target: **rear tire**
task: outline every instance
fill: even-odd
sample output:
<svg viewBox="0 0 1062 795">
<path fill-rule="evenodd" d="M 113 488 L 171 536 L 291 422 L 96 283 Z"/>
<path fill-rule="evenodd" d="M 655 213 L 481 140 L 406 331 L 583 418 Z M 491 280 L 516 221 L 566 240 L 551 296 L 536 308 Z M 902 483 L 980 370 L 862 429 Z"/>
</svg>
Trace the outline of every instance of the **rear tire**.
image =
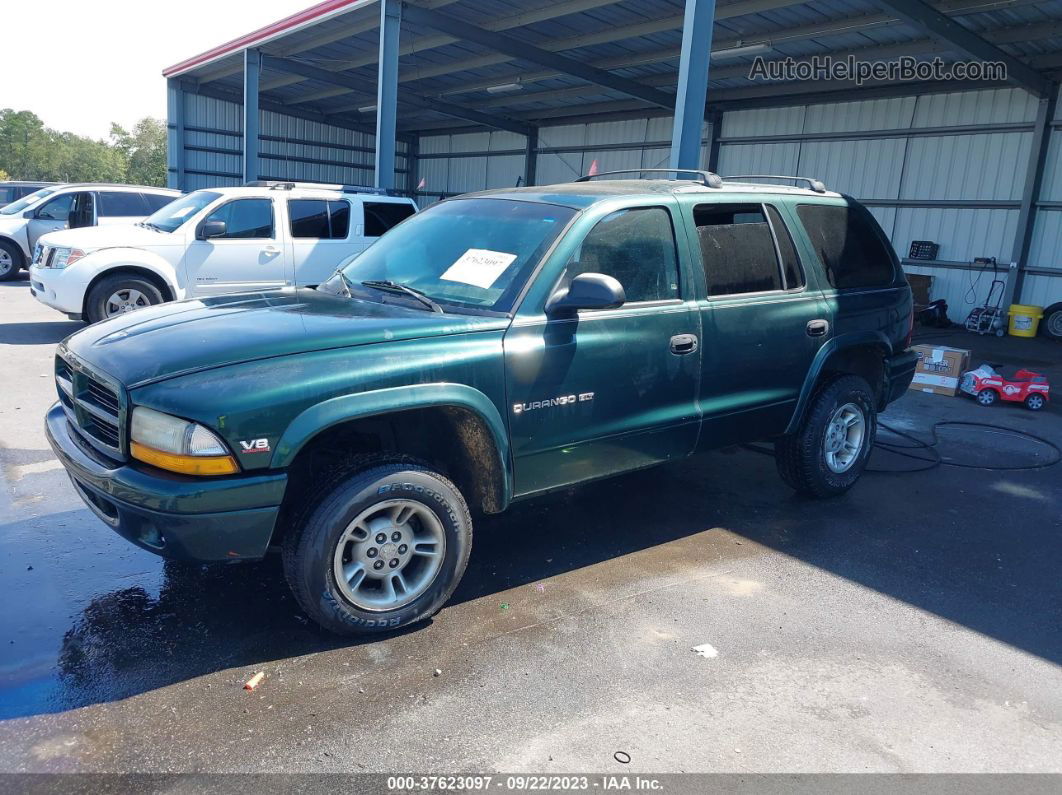
<svg viewBox="0 0 1062 795">
<path fill-rule="evenodd" d="M 137 309 L 159 304 L 165 301 L 165 297 L 155 284 L 143 277 L 120 273 L 104 278 L 92 287 L 86 300 L 86 318 L 89 323 L 95 323 Z"/>
<path fill-rule="evenodd" d="M 431 617 L 443 607 L 457 586 L 467 566 L 472 540 L 472 523 L 467 504 L 458 489 L 442 475 L 418 464 L 401 461 L 370 466 L 343 477 L 316 497 L 309 497 L 304 510 L 284 539 L 283 557 L 285 574 L 297 602 L 313 621 L 333 633 L 348 635 L 397 630 Z"/>
<path fill-rule="evenodd" d="M 1045 309 L 1043 318 L 1041 322 L 1040 329 L 1043 334 L 1049 338 L 1062 341 L 1062 303 L 1049 306 Z"/>
<path fill-rule="evenodd" d="M 875 401 L 871 388 L 863 378 L 848 374 L 823 384 L 813 396 L 800 427 L 795 433 L 784 436 L 775 443 L 776 468 L 784 482 L 799 493 L 820 498 L 838 496 L 852 487 L 864 470 L 874 442 L 877 424 Z"/>
<path fill-rule="evenodd" d="M 979 404 L 986 407 L 994 405 L 998 401 L 999 396 L 995 389 L 985 388 L 978 392 L 976 396 L 976 399 Z"/>
<path fill-rule="evenodd" d="M 0 240 L 0 281 L 11 281 L 17 278 L 20 270 L 24 264 L 24 258 L 20 249 L 15 245 L 7 241 Z"/>
<path fill-rule="evenodd" d="M 1046 403 L 1046 399 L 1042 395 L 1036 394 L 1029 394 L 1025 400 L 1025 405 L 1027 409 L 1034 411 L 1039 411 L 1043 409 Z"/>
</svg>

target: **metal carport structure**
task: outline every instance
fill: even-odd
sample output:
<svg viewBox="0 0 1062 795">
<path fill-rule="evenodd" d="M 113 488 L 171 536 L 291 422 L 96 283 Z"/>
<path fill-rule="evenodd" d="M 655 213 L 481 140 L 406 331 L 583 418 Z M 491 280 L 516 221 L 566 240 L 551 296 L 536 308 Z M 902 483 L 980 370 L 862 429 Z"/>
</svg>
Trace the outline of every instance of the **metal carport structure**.
<svg viewBox="0 0 1062 795">
<path fill-rule="evenodd" d="M 1057 78 L 1062 65 L 1062 0 L 811 0 L 687 0 L 418 0 L 330 0 L 169 68 L 170 184 L 185 189 L 268 178 L 375 184 L 416 196 L 422 203 L 471 189 L 571 180 L 597 160 L 601 169 L 670 166 L 707 167 L 722 173 L 808 173 L 862 200 L 875 212 L 902 257 L 914 239 L 939 242 L 939 260 L 906 262 L 907 270 L 935 276 L 934 292 L 963 314 L 970 287 L 981 274 L 970 264 L 975 257 L 994 257 L 1011 270 L 1010 291 L 1027 304 L 1062 300 L 1062 191 Z M 921 62 L 994 61 L 1007 65 L 1006 81 L 751 80 L 748 71 L 757 55 L 769 64 L 819 55 L 876 62 L 910 56 Z"/>
</svg>

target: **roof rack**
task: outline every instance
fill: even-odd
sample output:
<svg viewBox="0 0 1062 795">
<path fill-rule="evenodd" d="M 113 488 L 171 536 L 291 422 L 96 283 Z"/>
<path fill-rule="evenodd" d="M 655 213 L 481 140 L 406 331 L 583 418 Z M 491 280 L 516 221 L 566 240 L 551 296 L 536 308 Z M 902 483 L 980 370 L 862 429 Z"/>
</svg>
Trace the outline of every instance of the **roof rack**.
<svg viewBox="0 0 1062 795">
<path fill-rule="evenodd" d="M 389 195 L 386 189 L 367 186 L 305 182 L 270 180 L 253 180 L 245 183 L 245 187 L 262 187 L 274 190 L 291 190 L 301 188 L 335 190 L 347 193 L 383 195 Z"/>
<path fill-rule="evenodd" d="M 689 169 L 644 168 L 642 169 L 625 169 L 602 172 L 581 176 L 574 181 L 579 182 L 587 182 L 596 177 L 601 177 L 619 174 L 636 173 L 640 174 L 647 173 L 692 174 L 697 175 L 696 180 L 706 187 L 717 188 L 722 188 L 722 179 L 716 174 L 709 171 Z"/>
<path fill-rule="evenodd" d="M 734 175 L 721 178 L 725 180 L 760 179 L 765 179 L 780 180 L 796 182 L 806 182 L 810 190 L 819 193 L 826 193 L 826 188 L 823 182 L 817 179 L 797 176 L 771 175 Z"/>
</svg>

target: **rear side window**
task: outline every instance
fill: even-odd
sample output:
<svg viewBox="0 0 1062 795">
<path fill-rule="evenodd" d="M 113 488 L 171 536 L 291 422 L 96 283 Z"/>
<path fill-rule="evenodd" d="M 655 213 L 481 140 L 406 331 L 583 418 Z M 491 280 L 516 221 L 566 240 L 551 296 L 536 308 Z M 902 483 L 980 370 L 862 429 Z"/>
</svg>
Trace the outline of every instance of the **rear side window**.
<svg viewBox="0 0 1062 795">
<path fill-rule="evenodd" d="M 99 191 L 99 205 L 97 213 L 99 217 L 142 217 L 151 213 L 141 194 L 133 192 L 105 191 Z"/>
<path fill-rule="evenodd" d="M 314 199 L 301 199 L 288 201 L 292 238 L 334 239 L 346 239 L 349 230 L 350 204 L 346 201 L 330 201 Z"/>
<path fill-rule="evenodd" d="M 379 237 L 399 223 L 415 213 L 414 207 L 408 203 L 394 202 L 364 202 L 365 230 L 363 234 L 367 237 Z"/>
<path fill-rule="evenodd" d="M 797 213 L 823 265 L 830 285 L 838 289 L 851 288 L 882 287 L 891 284 L 894 278 L 894 256 L 876 222 L 867 210 L 860 205 L 848 204 L 847 206 L 825 205 L 798 205 Z"/>
<path fill-rule="evenodd" d="M 679 276 L 674 233 L 668 212 L 661 208 L 637 208 L 617 211 L 599 221 L 583 240 L 579 250 L 568 264 L 566 275 L 566 283 L 581 273 L 600 273 L 614 277 L 623 286 L 627 303 L 631 303 L 675 299 L 679 298 Z"/>
<path fill-rule="evenodd" d="M 151 213 L 153 213 L 180 197 L 170 195 L 160 194 L 145 193 L 141 194 L 148 205 Z"/>
<path fill-rule="evenodd" d="M 226 232 L 221 238 L 274 238 L 272 201 L 268 199 L 239 199 L 221 206 L 207 217 L 207 221 L 218 220 L 226 223 Z"/>
<path fill-rule="evenodd" d="M 805 279 L 793 241 L 788 229 L 782 220 L 776 208 L 771 205 L 765 205 L 767 213 L 774 235 L 777 244 L 785 282 L 786 289 L 795 289 L 805 286 Z"/>
<path fill-rule="evenodd" d="M 784 286 L 773 234 L 763 206 L 759 204 L 739 205 L 711 204 L 694 207 L 694 216 L 709 295 L 717 296 L 783 290 Z"/>
</svg>

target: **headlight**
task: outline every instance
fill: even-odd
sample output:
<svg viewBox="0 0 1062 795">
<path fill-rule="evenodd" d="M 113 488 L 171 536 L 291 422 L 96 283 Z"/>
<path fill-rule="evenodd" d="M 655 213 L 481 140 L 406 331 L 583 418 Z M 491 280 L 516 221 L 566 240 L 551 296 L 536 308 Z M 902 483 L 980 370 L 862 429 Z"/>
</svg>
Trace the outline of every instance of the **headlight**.
<svg viewBox="0 0 1062 795">
<path fill-rule="evenodd" d="M 64 247 L 55 248 L 47 267 L 61 269 L 70 266 L 80 259 L 86 256 L 86 252 L 80 249 Z"/>
<path fill-rule="evenodd" d="M 239 471 L 238 465 L 218 436 L 203 426 L 144 407 L 135 407 L 132 414 L 131 433 L 131 453 L 134 458 L 163 469 L 190 475 L 216 475 L 231 474 Z"/>
</svg>

